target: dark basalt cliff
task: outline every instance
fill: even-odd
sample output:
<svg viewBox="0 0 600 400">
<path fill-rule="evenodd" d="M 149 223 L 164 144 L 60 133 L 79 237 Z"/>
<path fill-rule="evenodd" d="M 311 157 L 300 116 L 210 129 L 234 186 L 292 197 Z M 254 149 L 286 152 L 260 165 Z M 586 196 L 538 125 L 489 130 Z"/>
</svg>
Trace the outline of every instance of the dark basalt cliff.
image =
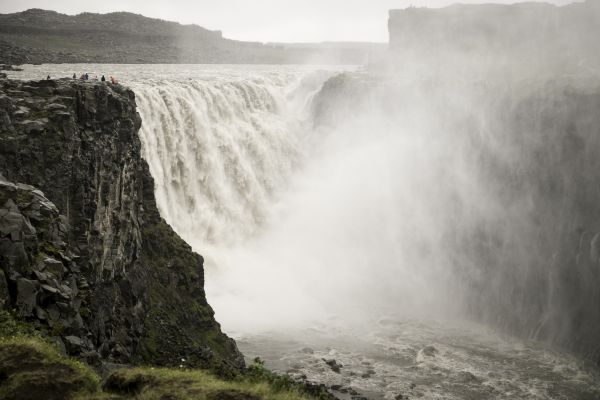
<svg viewBox="0 0 600 400">
<path fill-rule="evenodd" d="M 226 373 L 243 367 L 243 359 L 234 342 L 222 333 L 205 298 L 203 260 L 160 217 L 155 201 L 153 180 L 140 152 L 141 144 L 137 134 L 141 121 L 137 112 L 134 93 L 125 87 L 67 80 L 28 82 L 0 79 L 0 281 L 0 305 L 62 345 L 69 353 L 99 366 L 102 362 L 178 365 L 183 357 L 187 365 L 213 368 Z"/>
</svg>

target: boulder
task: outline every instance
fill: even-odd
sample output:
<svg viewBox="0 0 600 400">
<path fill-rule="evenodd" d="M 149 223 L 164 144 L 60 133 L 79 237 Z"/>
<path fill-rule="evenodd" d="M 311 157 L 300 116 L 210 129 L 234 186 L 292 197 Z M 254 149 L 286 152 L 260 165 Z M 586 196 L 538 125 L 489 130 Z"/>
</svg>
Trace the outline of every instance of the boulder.
<svg viewBox="0 0 600 400">
<path fill-rule="evenodd" d="M 38 134 L 44 132 L 44 125 L 43 121 L 37 120 L 26 120 L 19 123 L 22 127 L 23 132 L 27 134 Z"/>
<path fill-rule="evenodd" d="M 329 366 L 331 370 L 337 373 L 340 373 L 340 371 L 343 366 L 343 365 L 339 363 L 334 359 L 323 359 L 324 362 Z"/>
<path fill-rule="evenodd" d="M 433 359 L 440 352 L 432 345 L 428 345 L 418 351 L 416 358 L 417 363 L 421 363 L 429 359 Z"/>
<path fill-rule="evenodd" d="M 26 317 L 33 316 L 33 310 L 35 309 L 37 302 L 38 285 L 37 282 L 28 279 L 22 278 L 18 278 L 17 282 L 17 293 L 16 304 L 19 316 Z"/>
<path fill-rule="evenodd" d="M 8 306 L 10 302 L 10 295 L 8 290 L 8 286 L 5 275 L 4 271 L 0 268 L 0 310 L 8 307 Z"/>
</svg>

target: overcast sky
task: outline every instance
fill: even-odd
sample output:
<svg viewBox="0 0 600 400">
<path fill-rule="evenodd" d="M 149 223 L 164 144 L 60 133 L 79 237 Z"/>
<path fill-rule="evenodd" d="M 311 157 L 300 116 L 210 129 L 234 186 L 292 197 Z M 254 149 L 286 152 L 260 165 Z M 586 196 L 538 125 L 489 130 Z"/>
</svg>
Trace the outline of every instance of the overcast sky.
<svg viewBox="0 0 600 400">
<path fill-rule="evenodd" d="M 405 8 L 412 4 L 416 6 L 439 7 L 457 2 L 466 3 L 480 3 L 485 1 L 461 0 L 286 0 L 172 0 L 164 1 L 144 0 L 0 0 L 0 13 L 22 11 L 29 8 L 40 8 L 53 10 L 69 14 L 75 14 L 86 11 L 104 13 L 114 11 L 128 11 L 153 17 L 185 23 L 194 23 L 210 29 L 223 31 L 224 36 L 233 39 L 268 42 L 341 41 L 370 41 L 387 42 L 387 10 L 394 8 Z M 555 4 L 567 4 L 573 0 L 549 0 Z M 494 0 L 495 3 L 515 3 L 515 0 Z"/>
</svg>

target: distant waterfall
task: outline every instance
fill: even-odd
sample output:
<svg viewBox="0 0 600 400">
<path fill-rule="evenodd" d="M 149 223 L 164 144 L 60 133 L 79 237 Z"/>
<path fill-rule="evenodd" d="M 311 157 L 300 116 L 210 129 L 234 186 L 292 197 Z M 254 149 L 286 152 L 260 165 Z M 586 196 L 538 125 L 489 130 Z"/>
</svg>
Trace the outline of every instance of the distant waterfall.
<svg viewBox="0 0 600 400">
<path fill-rule="evenodd" d="M 155 180 L 157 201 L 162 215 L 186 240 L 202 249 L 211 244 L 220 243 L 232 243 L 251 234 L 260 226 L 271 198 L 288 176 L 301 156 L 300 142 L 303 134 L 303 109 L 323 79 L 303 79 L 297 75 L 272 75 L 253 79 L 231 78 L 145 82 L 138 84 L 135 89 L 140 112 L 143 119 L 141 134 L 145 157 Z"/>
</svg>

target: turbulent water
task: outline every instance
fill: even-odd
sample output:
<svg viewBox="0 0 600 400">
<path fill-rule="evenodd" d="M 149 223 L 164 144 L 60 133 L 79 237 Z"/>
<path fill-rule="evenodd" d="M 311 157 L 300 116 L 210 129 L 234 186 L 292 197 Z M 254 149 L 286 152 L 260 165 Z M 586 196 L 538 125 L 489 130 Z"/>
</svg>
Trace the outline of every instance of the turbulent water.
<svg viewBox="0 0 600 400">
<path fill-rule="evenodd" d="M 473 325 L 465 326 L 416 320 L 382 319 L 360 333 L 336 330 L 323 326 L 304 331 L 281 334 L 268 333 L 238 338 L 238 344 L 247 357 L 258 356 L 265 358 L 269 367 L 301 379 L 325 383 L 335 389 L 337 397 L 350 399 L 357 392 L 370 399 L 420 398 L 431 399 L 597 399 L 600 394 L 598 375 L 585 369 L 577 359 L 546 349 L 535 343 L 519 341 Z M 333 360 L 342 367 L 335 372 L 326 362 Z"/>
<path fill-rule="evenodd" d="M 331 76 L 354 67 L 331 69 L 287 66 L 113 65 L 30 66 L 10 76 L 33 79 L 71 76 L 74 72 L 113 75 L 134 89 L 143 123 L 141 133 L 144 155 L 155 181 L 157 202 L 165 220 L 206 259 L 208 298 L 225 330 L 236 337 L 246 357 L 262 356 L 272 368 L 309 380 L 333 385 L 341 398 L 351 398 L 356 392 L 369 398 L 394 398 L 399 395 L 432 399 L 516 398 L 521 399 L 600 399 L 600 375 L 575 358 L 532 342 L 515 339 L 476 325 L 440 322 L 441 318 L 457 321 L 462 300 L 460 288 L 454 286 L 448 251 L 441 249 L 459 213 L 452 208 L 455 203 L 469 206 L 465 212 L 474 215 L 491 213 L 486 204 L 495 204 L 474 180 L 476 173 L 466 162 L 463 151 L 469 145 L 468 138 L 440 134 L 451 128 L 440 125 L 423 113 L 427 92 L 417 93 L 417 104 L 402 104 L 406 114 L 392 121 L 382 114 L 363 119 L 342 113 L 323 115 L 322 86 Z M 331 359 L 342 365 L 337 373 L 331 367 Z M 434 142 L 424 132 L 438 132 Z M 456 108 L 468 106 L 457 100 Z"/>
</svg>

